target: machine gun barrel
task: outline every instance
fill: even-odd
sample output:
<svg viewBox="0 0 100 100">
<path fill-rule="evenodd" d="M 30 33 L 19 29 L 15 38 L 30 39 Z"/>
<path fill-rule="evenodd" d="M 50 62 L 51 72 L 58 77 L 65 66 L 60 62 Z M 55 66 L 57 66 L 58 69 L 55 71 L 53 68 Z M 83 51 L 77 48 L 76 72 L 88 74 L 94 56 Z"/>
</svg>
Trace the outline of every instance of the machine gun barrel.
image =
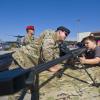
<svg viewBox="0 0 100 100">
<path fill-rule="evenodd" d="M 41 72 L 46 70 L 55 65 L 60 63 L 65 60 L 68 59 L 76 57 L 86 51 L 86 48 L 78 48 L 80 49 L 70 50 L 70 51 L 66 53 L 66 55 L 56 59 L 52 61 L 50 61 L 44 64 L 41 64 L 33 68 L 36 74 L 42 73 Z"/>
<path fill-rule="evenodd" d="M 80 48 L 78 49 L 72 50 L 67 53 L 66 54 L 66 55 L 56 59 L 52 61 L 49 61 L 49 62 L 38 65 L 33 68 L 27 69 L 27 70 L 20 68 L 18 68 L 16 69 L 3 72 L 0 72 L 0 95 L 6 95 L 15 93 L 26 87 L 26 81 L 29 77 L 31 72 L 32 73 L 34 74 L 35 77 L 35 75 L 40 73 L 44 71 L 57 64 L 58 64 L 67 59 L 69 59 L 73 57 L 75 57 L 79 55 L 84 52 L 85 52 L 86 49 L 84 48 Z M 32 81 L 33 83 L 33 79 L 32 77 Z"/>
</svg>

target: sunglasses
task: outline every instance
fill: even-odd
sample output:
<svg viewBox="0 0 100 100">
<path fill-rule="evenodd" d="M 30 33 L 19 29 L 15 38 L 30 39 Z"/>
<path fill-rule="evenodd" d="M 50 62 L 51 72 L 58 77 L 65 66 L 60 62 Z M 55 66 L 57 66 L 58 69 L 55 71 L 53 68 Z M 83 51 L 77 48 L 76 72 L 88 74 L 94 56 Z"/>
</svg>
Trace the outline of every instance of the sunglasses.
<svg viewBox="0 0 100 100">
<path fill-rule="evenodd" d="M 65 33 L 66 36 L 68 36 L 68 33 Z"/>
</svg>

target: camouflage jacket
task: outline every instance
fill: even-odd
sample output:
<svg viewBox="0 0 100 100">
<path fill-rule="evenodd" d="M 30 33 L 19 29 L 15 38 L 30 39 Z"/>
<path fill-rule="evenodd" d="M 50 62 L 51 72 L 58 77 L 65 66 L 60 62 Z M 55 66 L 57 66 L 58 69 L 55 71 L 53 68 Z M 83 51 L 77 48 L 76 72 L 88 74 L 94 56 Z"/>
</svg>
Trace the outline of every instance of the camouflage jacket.
<svg viewBox="0 0 100 100">
<path fill-rule="evenodd" d="M 25 45 L 32 43 L 33 43 L 34 39 L 34 38 L 33 34 L 32 36 L 29 36 L 27 33 L 24 38 L 23 43 Z"/>
<path fill-rule="evenodd" d="M 57 41 L 57 37 L 55 33 L 55 31 L 49 30 L 45 30 L 42 34 L 39 39 L 36 40 L 32 43 L 28 45 L 24 46 L 23 46 L 16 51 L 13 55 L 13 57 L 17 62 L 20 66 L 26 69 L 35 66 L 33 65 L 37 65 L 39 61 L 39 57 L 40 59 L 44 59 L 46 63 L 47 62 L 51 60 L 55 59 L 59 57 L 59 50 Z M 42 53 L 42 57 L 41 55 Z"/>
</svg>

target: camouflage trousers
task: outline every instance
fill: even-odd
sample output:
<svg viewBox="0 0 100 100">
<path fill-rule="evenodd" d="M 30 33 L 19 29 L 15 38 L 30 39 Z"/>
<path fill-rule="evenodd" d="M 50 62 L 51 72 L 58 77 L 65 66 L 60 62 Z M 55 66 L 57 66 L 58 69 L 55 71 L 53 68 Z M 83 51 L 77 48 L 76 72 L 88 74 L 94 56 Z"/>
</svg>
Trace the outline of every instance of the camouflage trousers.
<svg viewBox="0 0 100 100">
<path fill-rule="evenodd" d="M 20 67 L 21 67 L 25 69 L 27 69 L 35 66 L 36 65 L 33 58 L 30 56 L 24 53 L 24 52 L 20 50 L 16 52 L 12 55 L 14 59 Z"/>
</svg>

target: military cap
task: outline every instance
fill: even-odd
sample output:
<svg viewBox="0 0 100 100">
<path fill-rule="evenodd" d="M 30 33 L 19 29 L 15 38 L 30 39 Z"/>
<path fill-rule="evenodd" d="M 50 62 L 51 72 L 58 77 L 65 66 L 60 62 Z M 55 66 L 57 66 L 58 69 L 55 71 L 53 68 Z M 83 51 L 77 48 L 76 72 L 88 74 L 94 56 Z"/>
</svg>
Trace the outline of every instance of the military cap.
<svg viewBox="0 0 100 100">
<path fill-rule="evenodd" d="M 27 25 L 26 30 L 35 30 L 34 27 L 35 26 L 28 26 Z"/>
<path fill-rule="evenodd" d="M 60 30 L 63 31 L 65 31 L 68 35 L 70 32 L 71 31 L 67 28 L 63 26 L 59 26 L 56 31 Z"/>
</svg>

